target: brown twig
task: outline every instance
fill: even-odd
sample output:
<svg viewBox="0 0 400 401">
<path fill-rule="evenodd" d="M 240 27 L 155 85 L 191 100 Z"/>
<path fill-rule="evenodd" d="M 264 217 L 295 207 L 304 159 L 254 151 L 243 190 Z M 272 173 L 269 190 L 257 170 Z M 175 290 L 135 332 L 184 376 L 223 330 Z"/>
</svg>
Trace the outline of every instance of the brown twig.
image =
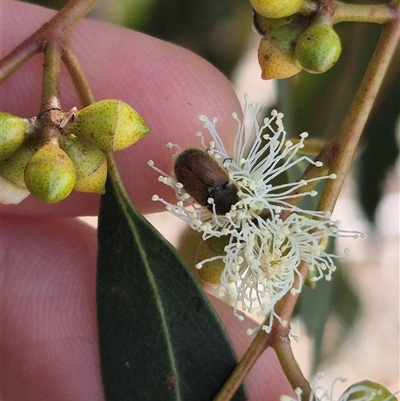
<svg viewBox="0 0 400 401">
<path fill-rule="evenodd" d="M 304 401 L 309 401 L 311 392 L 312 390 L 309 383 L 302 372 L 302 371 L 296 360 L 291 347 L 289 335 L 290 331 L 287 329 L 282 331 L 278 337 L 277 335 L 271 345 L 275 352 L 282 368 L 286 374 L 286 376 L 293 389 L 301 389 L 301 399 Z"/>
<path fill-rule="evenodd" d="M 63 55 L 62 59 L 73 81 L 76 90 L 80 98 L 81 102 L 83 106 L 87 106 L 95 101 L 95 99 L 88 81 L 84 72 L 70 44 L 68 44 Z"/>
<path fill-rule="evenodd" d="M 240 363 L 236 366 L 229 379 L 220 390 L 219 392 L 213 401 L 227 401 L 231 399 L 251 369 L 266 349 L 271 345 L 273 333 L 267 333 L 263 330 L 259 330 L 243 357 L 241 358 Z"/>
<path fill-rule="evenodd" d="M 54 108 L 61 108 L 59 97 L 61 58 L 63 50 L 62 43 L 55 41 L 50 41 L 46 43 L 43 51 L 44 55 L 43 75 L 42 84 L 42 91 L 41 112 Z"/>
<path fill-rule="evenodd" d="M 72 30 L 76 25 L 96 4 L 100 0 L 71 0 L 68 4 L 55 15 L 50 21 L 45 24 L 0 61 L 0 84 L 6 79 L 34 55 L 44 50 L 45 45 L 49 41 L 65 42 L 68 38 Z"/>
<path fill-rule="evenodd" d="M 333 1 L 335 12 L 333 19 L 334 24 L 341 22 L 368 22 L 372 23 L 385 24 L 389 23 L 395 19 L 395 11 L 387 4 L 372 4 L 368 5 L 360 4 L 351 4 L 338 1 Z"/>
</svg>

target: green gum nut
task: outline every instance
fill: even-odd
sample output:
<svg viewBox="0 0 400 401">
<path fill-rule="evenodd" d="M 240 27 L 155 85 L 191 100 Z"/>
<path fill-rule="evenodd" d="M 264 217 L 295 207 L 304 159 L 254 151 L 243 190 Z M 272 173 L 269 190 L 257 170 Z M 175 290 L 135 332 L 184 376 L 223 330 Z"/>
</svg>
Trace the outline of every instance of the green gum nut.
<svg viewBox="0 0 400 401">
<path fill-rule="evenodd" d="M 266 17 L 273 18 L 281 18 L 289 16 L 299 12 L 302 8 L 305 1 L 303 0 L 250 0 L 251 5 L 256 12 Z"/>
<path fill-rule="evenodd" d="M 0 160 L 4 160 L 14 153 L 21 145 L 25 138 L 25 134 L 29 127 L 28 120 L 23 118 L 6 113 L 0 111 Z"/>
<path fill-rule="evenodd" d="M 270 32 L 275 29 L 288 24 L 292 21 L 294 17 L 292 16 L 281 18 L 271 18 L 265 17 L 261 15 L 254 11 L 253 20 L 253 25 L 255 29 L 260 35 L 264 35 Z"/>
<path fill-rule="evenodd" d="M 109 99 L 111 100 L 103 100 L 92 104 L 76 112 L 75 116 L 67 123 L 63 129 L 64 133 L 69 134 L 73 134 L 94 144 L 106 151 L 117 151 L 122 150 L 132 145 L 138 140 L 149 133 L 150 129 L 144 122 L 138 113 L 129 105 L 119 100 Z"/>
<path fill-rule="evenodd" d="M 5 204 L 15 204 L 19 203 L 29 195 L 30 193 L 25 184 L 24 177 L 24 171 L 28 162 L 38 149 L 39 147 L 39 140 L 28 139 L 7 159 L 0 161 L 0 203 Z"/>
<path fill-rule="evenodd" d="M 346 389 L 345 393 L 347 396 L 345 399 L 349 401 L 362 401 L 366 400 L 371 401 L 397 401 L 397 398 L 387 389 L 383 386 L 378 383 L 373 382 L 368 380 L 366 380 L 353 384 L 350 387 Z"/>
<path fill-rule="evenodd" d="M 74 165 L 72 161 L 64 151 L 56 144 L 48 142 L 37 151 L 29 161 L 26 167 L 24 176 L 26 186 L 33 195 L 44 202 L 49 203 L 55 203 L 60 201 L 67 197 L 73 189 L 76 181 L 76 174 Z"/>
<path fill-rule="evenodd" d="M 212 237 L 204 241 L 199 244 L 195 257 L 196 263 L 206 259 L 211 258 L 217 256 L 223 256 L 225 253 L 224 249 L 229 241 L 229 237 Z M 221 258 L 213 261 L 208 262 L 204 263 L 200 269 L 197 269 L 197 274 L 201 281 L 210 284 L 220 284 L 221 275 L 225 267 L 225 266 Z"/>
<path fill-rule="evenodd" d="M 297 40 L 304 28 L 302 24 L 294 20 L 292 23 L 285 25 L 273 30 L 265 35 L 261 40 L 258 50 L 258 59 L 261 70 L 261 78 L 266 80 L 271 79 L 280 79 L 287 78 L 296 74 L 302 69 L 295 56 L 294 51 Z"/>
<path fill-rule="evenodd" d="M 0 175 L 9 181 L 18 186 L 26 189 L 24 174 L 25 169 L 28 162 L 40 147 L 40 143 L 38 139 L 28 139 L 8 158 L 4 160 L 0 161 Z"/>
<path fill-rule="evenodd" d="M 103 194 L 105 191 L 105 183 L 107 176 L 107 163 L 105 154 L 101 149 L 85 140 L 72 135 L 64 135 L 59 139 L 60 148 L 65 151 L 74 164 L 76 172 L 76 182 L 74 188 L 77 191 Z"/>
<path fill-rule="evenodd" d="M 319 74 L 324 72 L 331 68 L 335 64 L 339 57 L 341 52 L 341 43 L 340 39 L 332 27 L 324 25 L 312 25 L 305 30 L 299 38 L 296 44 L 295 51 L 295 55 L 303 69 L 311 73 Z"/>
</svg>

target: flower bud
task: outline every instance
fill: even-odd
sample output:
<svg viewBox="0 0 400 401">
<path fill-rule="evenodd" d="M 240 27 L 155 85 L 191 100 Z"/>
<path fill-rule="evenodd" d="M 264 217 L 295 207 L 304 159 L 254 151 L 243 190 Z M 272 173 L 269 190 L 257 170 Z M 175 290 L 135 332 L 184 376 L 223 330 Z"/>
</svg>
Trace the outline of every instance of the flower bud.
<svg viewBox="0 0 400 401">
<path fill-rule="evenodd" d="M 314 25 L 307 28 L 298 39 L 295 49 L 295 55 L 302 68 L 311 73 L 319 74 L 324 72 L 331 68 L 335 64 L 339 57 L 341 52 L 341 44 L 340 39 L 332 27 L 323 25 Z"/>
<path fill-rule="evenodd" d="M 4 160 L 0 161 L 0 175 L 9 181 L 18 186 L 22 188 L 26 189 L 25 181 L 24 176 L 24 171 L 28 162 L 40 147 L 40 143 L 39 139 L 28 139 L 8 158 Z"/>
<path fill-rule="evenodd" d="M 67 134 L 73 134 L 88 141 L 106 151 L 118 151 L 129 147 L 142 137 L 148 134 L 150 130 L 136 111 L 129 105 L 119 100 L 109 99 L 111 100 L 103 100 L 92 104 L 76 112 L 74 116 L 63 128 L 63 132 Z"/>
<path fill-rule="evenodd" d="M 0 161 L 0 203 L 5 204 L 18 204 L 30 194 L 29 190 L 26 187 L 24 179 L 24 171 L 28 162 L 39 148 L 40 143 L 39 139 L 27 139 L 22 144 L 10 157 L 4 160 Z"/>
<path fill-rule="evenodd" d="M 29 125 L 27 119 L 12 115 L 4 112 L 0 112 L 0 160 L 4 160 L 14 153 L 19 147 L 22 143 L 25 137 L 25 133 L 27 130 Z"/>
<path fill-rule="evenodd" d="M 220 284 L 221 275 L 225 267 L 222 257 L 225 253 L 224 249 L 229 241 L 229 237 L 222 236 L 224 237 L 211 237 L 205 241 L 201 242 L 198 247 L 195 258 L 196 262 L 197 263 L 210 258 L 217 257 L 215 260 L 205 262 L 200 269 L 197 269 L 197 274 L 200 279 L 204 282 L 210 284 Z M 222 258 L 217 258 L 220 256 Z"/>
<path fill-rule="evenodd" d="M 103 194 L 105 191 L 105 183 L 107 176 L 107 164 L 106 157 L 103 151 L 96 146 L 85 140 L 72 135 L 62 135 L 59 141 L 60 148 L 65 151 L 74 164 L 76 172 L 76 182 L 74 188 L 75 191 L 97 193 Z"/>
<path fill-rule="evenodd" d="M 262 73 L 261 75 L 262 79 L 278 79 L 287 78 L 296 74 L 302 69 L 295 57 L 294 52 L 295 45 L 298 38 L 304 29 L 302 24 L 296 21 L 273 30 L 265 35 L 261 40 L 258 51 L 258 58 Z"/>
<path fill-rule="evenodd" d="M 354 384 L 353 383 L 350 387 L 346 389 L 345 394 L 348 396 L 343 398 L 348 401 L 356 400 L 379 401 L 396 401 L 396 397 L 388 390 L 383 386 L 377 383 L 367 380 L 365 380 Z"/>
<path fill-rule="evenodd" d="M 266 17 L 273 18 L 280 18 L 290 16 L 294 14 L 299 12 L 302 8 L 305 0 L 250 0 L 250 2 L 255 11 L 262 15 Z"/>
<path fill-rule="evenodd" d="M 61 201 L 71 193 L 76 181 L 75 167 L 72 161 L 64 151 L 56 144 L 48 142 L 35 153 L 26 166 L 24 177 L 26 186 L 33 195 L 39 199 L 47 203 L 53 203 Z"/>
<path fill-rule="evenodd" d="M 254 11 L 253 20 L 253 25 L 255 29 L 260 35 L 264 35 L 270 32 L 275 29 L 288 24 L 292 21 L 294 17 L 292 16 L 280 18 L 271 18 L 265 17 L 261 15 Z"/>
</svg>

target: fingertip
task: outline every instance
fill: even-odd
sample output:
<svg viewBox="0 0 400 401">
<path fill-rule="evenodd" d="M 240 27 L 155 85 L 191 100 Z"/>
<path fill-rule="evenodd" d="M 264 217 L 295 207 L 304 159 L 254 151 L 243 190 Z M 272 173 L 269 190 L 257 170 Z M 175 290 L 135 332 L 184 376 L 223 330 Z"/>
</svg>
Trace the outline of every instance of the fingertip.
<svg viewBox="0 0 400 401">
<path fill-rule="evenodd" d="M 96 231 L 77 219 L 43 218 L 27 218 L 8 216 L 1 216 L 2 229 L 8 234 L 3 236 L 0 251 L 0 264 L 2 268 L 2 340 L 0 344 L 2 357 L 2 396 L 8 400 L 45 400 L 56 399 L 60 401 L 75 399 L 103 401 L 99 362 L 96 316 Z"/>
</svg>

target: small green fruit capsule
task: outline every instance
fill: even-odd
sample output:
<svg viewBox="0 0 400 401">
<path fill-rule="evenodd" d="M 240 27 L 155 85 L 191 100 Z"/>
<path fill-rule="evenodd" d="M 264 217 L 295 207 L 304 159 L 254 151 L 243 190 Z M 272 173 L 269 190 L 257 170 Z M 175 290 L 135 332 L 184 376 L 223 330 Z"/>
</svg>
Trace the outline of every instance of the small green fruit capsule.
<svg viewBox="0 0 400 401">
<path fill-rule="evenodd" d="M 304 29 L 303 24 L 293 21 L 292 23 L 282 26 L 267 33 L 261 40 L 258 51 L 258 58 L 262 73 L 262 79 L 280 79 L 287 78 L 296 74 L 302 69 L 296 58 L 294 52 L 295 45 L 298 38 Z"/>
<path fill-rule="evenodd" d="M 210 155 L 203 151 L 191 148 L 180 153 L 175 163 L 174 170 L 177 180 L 182 184 L 185 191 L 197 201 L 200 205 L 205 206 L 212 212 L 215 208 L 215 213 L 219 215 L 228 213 L 233 205 L 240 201 L 237 194 L 238 190 L 234 184 L 230 183 L 228 174 Z M 211 198 L 213 203 L 208 202 Z"/>
<path fill-rule="evenodd" d="M 271 18 L 265 17 L 261 15 L 254 11 L 253 20 L 253 24 L 254 28 L 259 34 L 263 36 L 271 31 L 280 27 L 289 24 L 293 20 L 294 16 L 292 16 L 281 18 Z"/>
<path fill-rule="evenodd" d="M 281 18 L 289 16 L 299 12 L 302 8 L 305 0 L 250 0 L 250 2 L 255 11 L 262 15 L 266 17 L 273 18 Z"/>
<path fill-rule="evenodd" d="M 366 380 L 353 384 L 348 388 L 347 388 L 343 395 L 347 395 L 343 398 L 349 401 L 367 400 L 370 401 L 397 401 L 397 398 L 387 389 L 383 386 L 377 383 L 367 380 Z"/>
<path fill-rule="evenodd" d="M 53 203 L 61 201 L 69 195 L 73 189 L 76 181 L 76 175 L 74 165 L 66 153 L 55 144 L 51 143 L 47 143 L 37 151 L 29 161 L 25 170 L 25 183 L 30 192 L 39 199 L 47 203 Z"/>
<path fill-rule="evenodd" d="M 75 191 L 97 193 L 103 194 L 105 191 L 105 183 L 107 176 L 107 163 L 105 154 L 101 149 L 85 140 L 72 135 L 62 135 L 59 141 L 61 149 L 65 151 L 74 164 L 76 172 L 76 182 L 74 188 Z"/>
<path fill-rule="evenodd" d="M 214 257 L 223 256 L 225 253 L 224 249 L 229 241 L 229 237 L 212 237 L 200 243 L 196 252 L 196 256 L 195 257 L 196 263 Z M 196 270 L 199 278 L 204 282 L 210 284 L 219 284 L 223 270 L 224 270 L 225 266 L 221 258 L 204 263 L 201 268 Z"/>
<path fill-rule="evenodd" d="M 28 139 L 7 159 L 0 161 L 0 203 L 5 204 L 18 204 L 30 194 L 29 190 L 26 187 L 24 179 L 24 171 L 28 162 L 37 150 L 39 146 L 39 140 Z"/>
<path fill-rule="evenodd" d="M 315 25 L 307 28 L 298 39 L 295 49 L 295 55 L 302 68 L 311 73 L 319 74 L 324 72 L 331 68 L 335 64 L 339 57 L 341 52 L 341 43 L 340 39 L 332 27 L 323 25 Z"/>
<path fill-rule="evenodd" d="M 25 134 L 27 130 L 29 125 L 28 120 L 23 118 L 6 113 L 0 111 L 0 160 L 4 160 L 14 153 L 19 147 L 25 139 Z"/>
<path fill-rule="evenodd" d="M 0 175 L 9 181 L 18 186 L 22 188 L 26 189 L 24 174 L 25 169 L 28 162 L 40 147 L 40 143 L 38 139 L 28 139 L 8 158 L 4 160 L 0 161 Z"/>
<path fill-rule="evenodd" d="M 119 100 L 110 99 L 97 102 L 90 105 L 81 110 L 77 111 L 75 115 L 63 128 L 64 134 L 73 134 L 86 140 L 106 151 L 117 151 L 122 150 L 132 145 L 138 140 L 149 133 L 150 129 L 144 122 L 137 112 L 129 105 Z"/>
</svg>

